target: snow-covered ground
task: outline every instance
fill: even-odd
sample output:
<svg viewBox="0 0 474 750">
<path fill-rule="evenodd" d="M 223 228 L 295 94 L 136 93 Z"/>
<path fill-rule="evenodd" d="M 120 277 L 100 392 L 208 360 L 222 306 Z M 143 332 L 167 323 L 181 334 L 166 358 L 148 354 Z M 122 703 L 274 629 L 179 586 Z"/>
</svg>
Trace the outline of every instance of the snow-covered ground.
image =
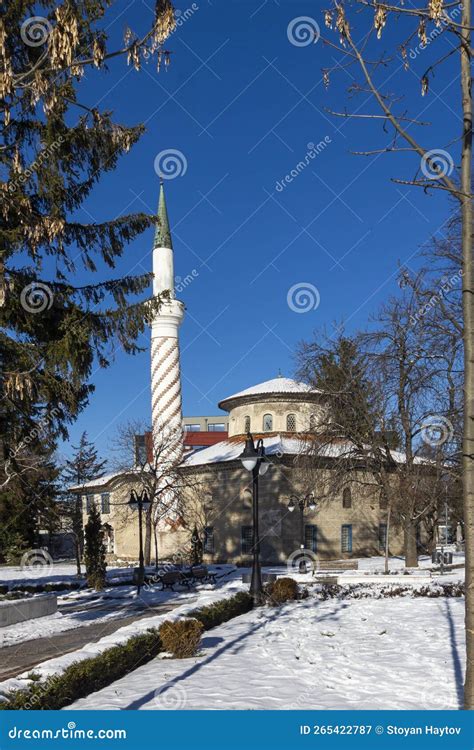
<svg viewBox="0 0 474 750">
<path fill-rule="evenodd" d="M 461 598 L 410 598 L 347 600 L 332 599 L 322 602 L 312 597 L 301 602 L 288 604 L 280 608 L 262 608 L 237 618 L 204 634 L 200 656 L 183 660 L 158 658 L 104 689 L 67 707 L 77 709 L 159 710 L 178 709 L 459 709 L 465 662 L 463 621 L 465 601 Z"/>
<path fill-rule="evenodd" d="M 97 592 L 87 589 L 58 592 L 58 610 L 56 614 L 0 628 L 0 649 L 13 644 L 44 637 L 50 637 L 59 633 L 93 624 L 103 623 L 115 619 L 119 619 L 161 604 L 179 605 L 188 602 L 196 602 L 203 587 L 199 586 L 189 590 L 179 587 L 174 591 L 160 591 L 157 586 L 143 587 L 138 600 L 135 586 L 129 585 L 110 587 L 101 592 Z M 132 577 L 132 569 L 113 569 L 108 571 L 108 581 Z M 60 573 L 55 567 L 54 580 L 74 580 L 74 576 L 67 572 Z M 235 569 L 232 565 L 221 565 L 216 571 L 218 575 L 224 576 Z M 10 568 L 11 576 L 17 574 L 17 569 Z M 36 579 L 32 582 L 50 582 Z M 59 565 L 59 571 L 67 566 Z"/>
<path fill-rule="evenodd" d="M 79 649 L 41 663 L 36 666 L 33 671 L 45 679 L 64 670 L 74 662 L 95 656 L 107 649 L 124 642 L 133 636 L 145 632 L 148 628 L 159 627 L 164 620 L 185 616 L 198 607 L 234 596 L 237 592 L 249 588 L 242 583 L 240 573 L 231 566 L 222 566 L 230 571 L 228 575 L 217 580 L 217 585 L 204 584 L 196 587 L 193 592 L 186 592 L 178 594 L 179 599 L 174 601 L 177 606 L 172 611 L 139 619 L 94 642 L 90 643 Z M 28 676 L 31 670 L 16 677 L 0 682 L 0 696 L 14 689 L 21 689 L 27 687 L 30 683 Z M 44 622 L 55 623 L 54 619 L 45 617 L 31 621 L 31 624 Z M 174 594 L 166 592 L 165 596 L 173 603 L 170 598 Z M 16 624 L 7 630 L 16 629 Z M 182 596 L 183 602 L 179 603 Z"/>
<path fill-rule="evenodd" d="M 457 707 L 456 684 L 460 684 L 463 665 L 463 599 L 377 598 L 381 589 L 392 585 L 391 576 L 376 576 L 381 580 L 363 587 L 369 598 L 319 601 L 315 595 L 318 587 L 314 577 L 293 572 L 292 576 L 309 588 L 310 599 L 278 609 L 261 609 L 215 629 L 204 637 L 202 656 L 184 661 L 157 659 L 112 686 L 74 705 L 83 708 L 104 706 L 126 708 L 138 697 L 145 708 L 172 708 L 177 701 L 180 708 L 384 708 Z M 184 616 L 197 607 L 227 597 L 249 587 L 240 581 L 244 570 L 222 565 L 218 574 L 225 574 L 215 587 L 206 584 L 190 591 L 163 592 L 145 588 L 140 595 L 150 607 L 167 602 L 177 606 L 172 612 L 146 617 L 76 651 L 39 664 L 35 670 L 44 678 L 63 671 L 73 662 L 92 656 L 168 619 Z M 59 596 L 59 614 L 0 629 L 0 643 L 7 645 L 133 614 L 137 602 L 134 588 L 126 584 L 97 593 L 90 590 L 66 592 Z M 463 569 L 429 577 L 430 558 L 419 561 L 427 576 L 407 575 L 403 578 L 409 588 L 463 580 Z M 383 557 L 359 559 L 359 574 L 383 573 Z M 48 579 L 74 580 L 75 566 L 54 565 Z M 0 684 L 0 694 L 29 685 L 26 674 Z M 390 571 L 404 572 L 402 558 L 390 558 Z M 108 573 L 115 578 L 132 573 L 121 567 Z M 283 566 L 264 570 L 288 576 L 288 570 Z M 7 579 L 13 581 L 22 570 L 9 568 Z M 146 697 L 152 683 L 161 697 Z M 343 578 L 351 585 L 350 571 Z M 186 689 L 185 700 L 178 699 Z M 461 555 L 454 562 L 463 562 Z"/>
</svg>

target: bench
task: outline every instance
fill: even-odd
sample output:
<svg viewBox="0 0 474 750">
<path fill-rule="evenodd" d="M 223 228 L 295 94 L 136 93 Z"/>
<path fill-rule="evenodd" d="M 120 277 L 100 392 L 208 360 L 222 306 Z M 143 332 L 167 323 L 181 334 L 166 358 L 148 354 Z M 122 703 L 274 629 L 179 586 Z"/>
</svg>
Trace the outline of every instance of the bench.
<svg viewBox="0 0 474 750">
<path fill-rule="evenodd" d="M 358 560 L 341 560 L 329 561 L 323 560 L 325 561 L 318 561 L 313 568 L 313 575 L 318 574 L 338 573 L 350 570 L 358 570 L 359 565 Z"/>
<path fill-rule="evenodd" d="M 216 584 L 216 574 L 210 572 L 206 566 L 195 566 L 191 568 L 191 572 L 192 578 L 194 583 L 203 582 L 209 582 L 212 584 Z"/>
<path fill-rule="evenodd" d="M 161 590 L 169 589 L 174 590 L 174 585 L 179 584 L 186 586 L 188 588 L 192 585 L 193 581 L 192 578 L 188 577 L 182 573 L 178 571 L 168 571 L 158 577 L 158 581 L 161 585 Z"/>
</svg>

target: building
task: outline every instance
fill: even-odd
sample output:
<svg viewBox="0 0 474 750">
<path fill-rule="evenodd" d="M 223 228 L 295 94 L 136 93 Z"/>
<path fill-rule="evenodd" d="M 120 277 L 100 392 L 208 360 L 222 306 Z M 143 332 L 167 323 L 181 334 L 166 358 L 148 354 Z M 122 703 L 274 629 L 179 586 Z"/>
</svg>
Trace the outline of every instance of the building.
<svg viewBox="0 0 474 750">
<path fill-rule="evenodd" d="M 160 558 L 188 554 L 193 528 L 201 535 L 206 561 L 249 564 L 252 550 L 252 495 L 251 478 L 239 459 L 244 447 L 246 434 L 251 431 L 256 439 L 262 439 L 270 469 L 260 479 L 261 556 L 264 563 L 284 563 L 304 545 L 310 554 L 326 559 L 334 559 L 383 554 L 387 532 L 387 510 L 382 504 L 367 467 L 362 464 L 346 478 L 338 490 L 331 492 L 332 480 L 351 445 L 332 445 L 329 450 L 321 439 L 320 428 L 330 417 L 330 407 L 325 395 L 303 383 L 281 376 L 247 388 L 223 399 L 218 405 L 228 416 L 181 418 L 181 379 L 178 332 L 184 315 L 184 306 L 175 298 L 173 249 L 163 188 L 161 184 L 158 211 L 159 219 L 153 249 L 154 295 L 167 292 L 170 298 L 156 313 L 151 328 L 151 381 L 152 431 L 150 435 L 140 436 L 137 443 L 137 464 L 143 464 L 143 455 L 165 467 L 158 483 L 158 491 L 170 494 L 168 508 L 148 530 L 151 549 L 157 549 Z M 131 489 L 143 485 L 143 470 L 136 465 L 126 472 L 111 474 L 71 490 L 82 495 L 84 515 L 92 501 L 100 505 L 109 552 L 119 558 L 136 559 L 138 554 L 138 514 L 127 506 Z M 290 497 L 305 498 L 310 492 L 316 498 L 316 508 L 292 511 Z M 392 554 L 402 554 L 403 541 L 400 529 L 390 528 L 390 550 Z M 404 462 L 403 454 L 391 450 L 394 462 Z M 172 489 L 163 486 L 166 475 L 172 478 Z M 163 436 L 168 439 L 163 450 Z"/>
</svg>

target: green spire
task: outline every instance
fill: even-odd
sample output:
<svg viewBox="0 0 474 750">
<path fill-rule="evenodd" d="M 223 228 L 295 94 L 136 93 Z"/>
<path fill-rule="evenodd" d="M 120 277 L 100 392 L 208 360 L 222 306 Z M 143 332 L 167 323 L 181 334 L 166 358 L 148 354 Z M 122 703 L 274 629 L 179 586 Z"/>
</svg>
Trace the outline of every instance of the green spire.
<svg viewBox="0 0 474 750">
<path fill-rule="evenodd" d="M 163 180 L 161 180 L 160 187 L 159 200 L 157 214 L 159 222 L 156 226 L 154 241 L 154 247 L 165 247 L 173 249 L 172 241 L 166 204 L 164 190 Z"/>
</svg>

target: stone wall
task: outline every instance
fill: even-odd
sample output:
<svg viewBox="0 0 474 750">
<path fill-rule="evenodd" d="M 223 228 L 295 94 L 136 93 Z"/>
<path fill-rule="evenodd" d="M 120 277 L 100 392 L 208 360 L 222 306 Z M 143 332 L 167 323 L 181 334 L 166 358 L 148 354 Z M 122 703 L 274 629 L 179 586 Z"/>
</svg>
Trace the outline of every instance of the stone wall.
<svg viewBox="0 0 474 750">
<path fill-rule="evenodd" d="M 260 434 L 263 430 L 263 418 L 265 414 L 271 414 L 273 418 L 272 432 L 288 432 L 287 421 L 287 416 L 294 413 L 296 420 L 296 432 L 307 431 L 314 425 L 321 424 L 327 417 L 327 409 L 319 403 L 311 403 L 294 400 L 285 401 L 280 398 L 273 399 L 269 396 L 265 396 L 265 402 L 257 402 L 236 406 L 231 411 L 229 417 L 229 436 L 240 434 L 245 434 L 245 418 L 250 416 L 250 430 Z"/>
<path fill-rule="evenodd" d="M 386 523 L 387 512 L 379 507 L 378 494 L 373 488 L 354 482 L 351 486 L 352 508 L 343 508 L 342 493 L 319 503 L 314 511 L 304 510 L 304 524 L 317 526 L 317 555 L 322 559 L 339 559 L 382 554 L 379 545 L 379 524 Z M 206 517 L 205 525 L 213 528 L 214 552 L 205 556 L 208 562 L 233 562 L 237 564 L 249 564 L 251 556 L 242 552 L 241 535 L 242 526 L 252 526 L 252 486 L 251 475 L 236 462 L 229 466 L 216 468 L 204 467 L 193 472 L 197 486 L 206 486 L 212 499 L 211 508 L 196 514 L 198 527 L 203 525 L 199 518 Z M 304 495 L 308 491 L 298 480 L 296 472 L 289 466 L 279 463 L 271 466 L 265 475 L 259 478 L 259 497 L 261 552 L 262 562 L 270 564 L 285 563 L 293 552 L 299 550 L 301 539 L 301 516 L 298 507 L 292 513 L 288 509 L 288 502 L 291 494 Z M 390 533 L 390 554 L 403 554 L 403 539 L 400 530 L 393 527 Z M 341 525 L 352 525 L 352 552 L 341 552 Z M 197 494 L 189 489 L 190 505 L 198 505 L 202 490 Z M 320 487 L 327 483 L 327 470 L 321 470 L 319 477 Z M 312 489 L 318 498 L 318 485 Z"/>
</svg>

